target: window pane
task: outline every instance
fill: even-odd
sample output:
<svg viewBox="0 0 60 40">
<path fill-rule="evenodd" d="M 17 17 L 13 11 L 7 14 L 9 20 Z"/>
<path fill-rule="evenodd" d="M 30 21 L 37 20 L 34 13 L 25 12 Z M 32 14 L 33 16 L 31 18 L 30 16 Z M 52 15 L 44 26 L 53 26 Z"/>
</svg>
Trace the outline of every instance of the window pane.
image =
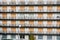
<svg viewBox="0 0 60 40">
<path fill-rule="evenodd" d="M 60 40 L 60 36 L 57 36 L 57 40 Z"/>
<path fill-rule="evenodd" d="M 2 35 L 2 39 L 7 39 L 7 35 Z"/>
<path fill-rule="evenodd" d="M 12 40 L 13 39 L 16 39 L 16 35 L 11 35 Z"/>
<path fill-rule="evenodd" d="M 43 36 L 38 35 L 38 39 L 41 40 L 43 40 Z"/>
<path fill-rule="evenodd" d="M 52 36 L 47 36 L 47 40 L 52 40 Z"/>
</svg>

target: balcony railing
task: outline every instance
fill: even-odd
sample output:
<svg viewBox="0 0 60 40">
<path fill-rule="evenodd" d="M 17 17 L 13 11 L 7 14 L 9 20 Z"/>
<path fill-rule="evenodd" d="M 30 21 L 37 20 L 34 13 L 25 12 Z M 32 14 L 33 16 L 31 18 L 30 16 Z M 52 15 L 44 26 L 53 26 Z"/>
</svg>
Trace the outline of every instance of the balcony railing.
<svg viewBox="0 0 60 40">
<path fill-rule="evenodd" d="M 0 17 L 0 20 L 33 20 L 40 21 L 38 20 L 44 21 L 42 20 L 49 21 L 57 21 L 58 20 L 59 22 L 60 18 L 47 18 L 49 17 L 43 18 L 45 17 L 38 18 L 36 16 L 34 17 L 31 16 L 31 17 L 26 16 L 28 17 L 24 16 L 22 17 L 10 17 L 6 18 L 4 17 Z"/>
<path fill-rule="evenodd" d="M 53 4 L 60 4 L 60 1 L 55 2 L 53 1 L 49 1 L 43 2 L 45 1 L 40 1 L 32 2 L 34 1 L 26 2 L 22 1 L 24 2 L 8 2 L 10 3 L 4 2 L 0 2 L 0 5 L 38 5 L 42 4 L 40 5 L 47 4 L 45 5 L 50 4 L 48 5 Z"/>
<path fill-rule="evenodd" d="M 39 18 L 35 16 L 36 17 L 33 16 L 29 17 L 31 16 L 27 16 L 19 17 L 21 16 L 17 17 L 7 17 L 9 18 L 4 17 L 0 17 L 0 19 L 60 19 L 60 17 L 59 16 L 55 17 L 50 17 L 52 18 L 47 17 L 45 18 L 43 17 Z"/>
<path fill-rule="evenodd" d="M 1 10 L 0 8 L 0 12 L 56 12 L 60 12 L 60 10 L 54 11 L 55 10 L 50 10 L 44 11 L 43 9 L 41 10 L 36 10 L 38 11 L 33 10 L 29 10 L 27 11 L 27 9 L 23 10 L 17 10 L 19 11 L 13 10 L 8 10 L 10 11 L 6 10 Z"/>
<path fill-rule="evenodd" d="M 0 27 L 4 27 L 11 28 L 9 27 L 16 28 L 20 28 L 21 25 L 21 28 L 26 28 L 24 27 L 29 28 L 60 28 L 60 25 L 55 25 L 57 24 L 54 25 L 50 24 L 52 25 L 47 25 L 41 24 L 43 25 L 37 24 L 0 24 Z M 20 25 L 20 26 L 19 27 L 19 25 Z"/>
<path fill-rule="evenodd" d="M 1 20 L 5 20 L 8 21 L 6 20 L 12 21 L 10 20 L 15 21 L 60 21 L 60 19 L 0 19 Z"/>
<path fill-rule="evenodd" d="M 14 31 L 7 32 L 1 31 L 3 32 L 0 32 L 0 35 L 2 33 L 3 35 L 3 33 L 6 34 L 18 34 L 16 35 L 23 34 L 47 34 L 45 35 L 50 34 L 60 34 L 60 32 L 12 32 Z"/>
</svg>

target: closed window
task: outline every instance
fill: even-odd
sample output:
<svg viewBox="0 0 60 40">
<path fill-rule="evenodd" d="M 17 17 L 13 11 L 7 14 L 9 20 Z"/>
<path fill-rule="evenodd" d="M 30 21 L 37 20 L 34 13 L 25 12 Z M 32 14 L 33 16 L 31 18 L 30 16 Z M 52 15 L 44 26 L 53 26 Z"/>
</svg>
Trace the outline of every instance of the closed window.
<svg viewBox="0 0 60 40">
<path fill-rule="evenodd" d="M 16 35 L 11 35 L 11 39 L 16 39 Z"/>
<path fill-rule="evenodd" d="M 6 40 L 7 39 L 7 35 L 2 35 L 2 40 Z"/>
<path fill-rule="evenodd" d="M 60 40 L 60 36 L 57 36 L 57 40 Z"/>
<path fill-rule="evenodd" d="M 39 35 L 38 36 L 38 40 L 43 40 L 43 36 Z"/>
<path fill-rule="evenodd" d="M 47 40 L 52 40 L 52 36 L 47 36 Z"/>
</svg>

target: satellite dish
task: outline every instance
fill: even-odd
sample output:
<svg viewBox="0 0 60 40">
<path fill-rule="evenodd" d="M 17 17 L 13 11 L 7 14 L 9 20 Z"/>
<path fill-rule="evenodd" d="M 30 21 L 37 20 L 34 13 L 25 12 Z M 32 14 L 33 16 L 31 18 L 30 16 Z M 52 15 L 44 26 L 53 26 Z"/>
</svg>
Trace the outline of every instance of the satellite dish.
<svg viewBox="0 0 60 40">
<path fill-rule="evenodd" d="M 21 25 L 18 26 L 21 27 Z"/>
</svg>

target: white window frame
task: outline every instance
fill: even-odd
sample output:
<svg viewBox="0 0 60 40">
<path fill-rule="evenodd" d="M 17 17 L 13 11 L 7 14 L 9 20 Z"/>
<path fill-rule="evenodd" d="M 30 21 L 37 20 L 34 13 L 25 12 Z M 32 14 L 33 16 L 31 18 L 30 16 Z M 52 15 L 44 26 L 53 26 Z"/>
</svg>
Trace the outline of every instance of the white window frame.
<svg viewBox="0 0 60 40">
<path fill-rule="evenodd" d="M 34 25 L 38 25 L 38 21 L 34 21 Z"/>
<path fill-rule="evenodd" d="M 47 10 L 47 6 L 43 6 L 43 10 L 42 11 L 46 12 Z"/>
<path fill-rule="evenodd" d="M 7 32 L 10 33 L 11 32 L 11 28 L 7 28 Z"/>
<path fill-rule="evenodd" d="M 11 35 L 7 35 L 7 39 L 11 39 Z"/>
</svg>

